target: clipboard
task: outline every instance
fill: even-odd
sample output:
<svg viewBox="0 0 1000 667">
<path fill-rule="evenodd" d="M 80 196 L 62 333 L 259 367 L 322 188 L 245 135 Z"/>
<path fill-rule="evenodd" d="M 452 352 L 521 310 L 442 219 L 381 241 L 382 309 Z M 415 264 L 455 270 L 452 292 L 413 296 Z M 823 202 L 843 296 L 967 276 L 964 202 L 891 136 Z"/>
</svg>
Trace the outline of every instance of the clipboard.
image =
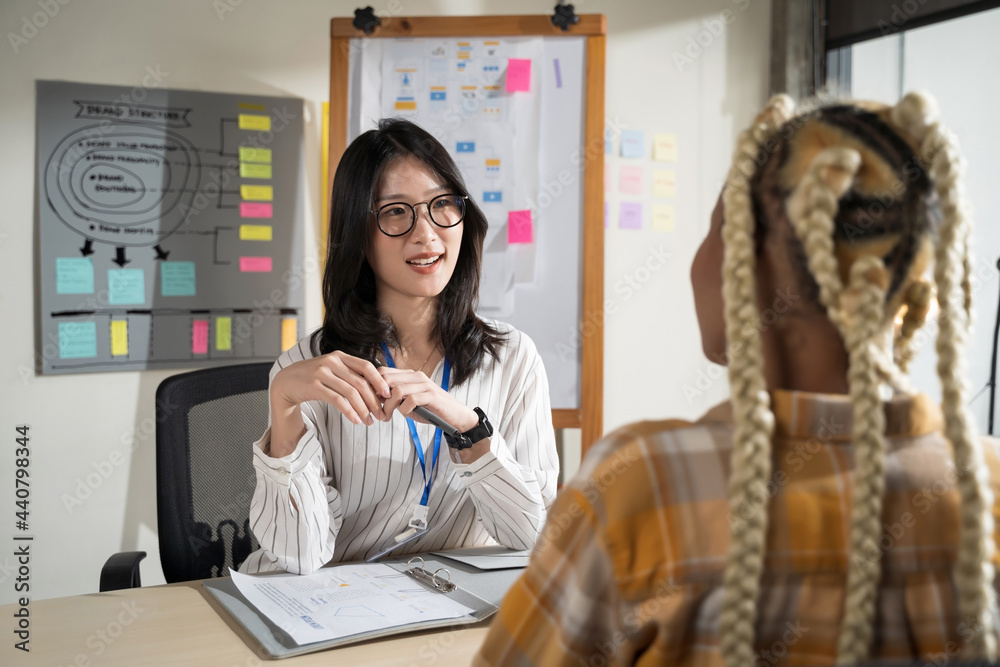
<svg viewBox="0 0 1000 667">
<path fill-rule="evenodd" d="M 472 613 L 462 617 L 401 625 L 310 644 L 297 644 L 279 627 L 257 611 L 242 595 L 230 577 L 224 577 L 204 581 L 203 586 L 261 646 L 259 654 L 269 659 L 280 659 L 338 647 L 376 638 L 441 627 L 456 627 L 478 623 L 494 614 L 507 591 L 521 574 L 522 569 L 483 571 L 468 565 L 427 554 L 387 560 L 381 563 L 409 576 L 431 590 L 435 590 L 472 609 Z M 449 576 L 445 576 L 440 570 L 447 570 Z"/>
</svg>

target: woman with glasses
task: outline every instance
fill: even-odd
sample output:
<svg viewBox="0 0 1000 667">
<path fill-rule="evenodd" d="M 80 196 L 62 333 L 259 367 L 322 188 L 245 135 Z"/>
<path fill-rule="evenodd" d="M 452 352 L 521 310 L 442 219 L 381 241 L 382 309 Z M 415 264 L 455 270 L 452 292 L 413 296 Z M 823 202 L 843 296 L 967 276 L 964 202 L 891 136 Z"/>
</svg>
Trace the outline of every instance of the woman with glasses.
<svg viewBox="0 0 1000 667">
<path fill-rule="evenodd" d="M 307 574 L 330 562 L 363 560 L 391 548 L 398 554 L 498 543 L 513 549 L 531 548 L 555 496 L 558 467 L 545 369 L 531 339 L 508 325 L 476 316 L 486 218 L 464 187 L 462 176 L 444 147 L 430 134 L 409 121 L 389 118 L 351 143 L 340 161 L 333 185 L 328 252 L 323 285 L 324 326 L 279 357 L 270 375 L 270 426 L 253 448 L 257 482 L 250 513 L 251 528 L 261 547 L 240 566 L 243 572 L 279 570 Z M 458 429 L 462 435 L 448 435 L 428 422 L 418 407 Z"/>
</svg>

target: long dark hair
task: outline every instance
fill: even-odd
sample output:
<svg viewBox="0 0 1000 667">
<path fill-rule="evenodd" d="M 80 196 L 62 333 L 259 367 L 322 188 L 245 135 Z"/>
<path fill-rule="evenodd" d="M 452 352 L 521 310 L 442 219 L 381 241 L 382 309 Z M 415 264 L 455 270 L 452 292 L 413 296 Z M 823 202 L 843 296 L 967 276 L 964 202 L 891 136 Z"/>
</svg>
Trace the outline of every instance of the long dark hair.
<svg viewBox="0 0 1000 667">
<path fill-rule="evenodd" d="M 332 192 L 327 256 L 323 284 L 323 297 L 326 311 L 322 327 L 313 336 L 313 345 L 322 355 L 338 350 L 370 360 L 379 354 L 379 343 L 398 345 L 395 328 L 389 317 L 377 309 L 375 275 L 367 259 L 372 247 L 372 212 L 378 183 L 388 165 L 400 157 L 413 156 L 426 164 L 455 194 L 468 195 L 461 173 L 443 145 L 429 133 L 412 122 L 397 118 L 380 119 L 377 128 L 363 133 L 348 146 L 336 170 Z M 481 365 L 485 354 L 495 357 L 505 338 L 499 331 L 476 315 L 481 271 L 482 248 L 488 225 L 485 215 L 470 196 L 467 202 L 461 246 L 453 276 L 438 298 L 435 327 L 433 331 L 453 365 L 452 386 L 460 385 Z"/>
</svg>

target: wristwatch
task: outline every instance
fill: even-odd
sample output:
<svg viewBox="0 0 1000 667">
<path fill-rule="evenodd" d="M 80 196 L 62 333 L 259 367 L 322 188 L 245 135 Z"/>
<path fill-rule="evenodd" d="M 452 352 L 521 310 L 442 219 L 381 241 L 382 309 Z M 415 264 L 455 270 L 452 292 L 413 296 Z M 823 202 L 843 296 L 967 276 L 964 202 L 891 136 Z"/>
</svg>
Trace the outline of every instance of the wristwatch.
<svg viewBox="0 0 1000 667">
<path fill-rule="evenodd" d="M 471 448 L 473 444 L 487 438 L 491 437 L 493 433 L 493 428 L 486 415 L 481 408 L 477 407 L 473 409 L 479 417 L 479 421 L 477 425 L 467 431 L 456 436 L 445 432 L 444 436 L 449 447 L 460 450 Z"/>
</svg>

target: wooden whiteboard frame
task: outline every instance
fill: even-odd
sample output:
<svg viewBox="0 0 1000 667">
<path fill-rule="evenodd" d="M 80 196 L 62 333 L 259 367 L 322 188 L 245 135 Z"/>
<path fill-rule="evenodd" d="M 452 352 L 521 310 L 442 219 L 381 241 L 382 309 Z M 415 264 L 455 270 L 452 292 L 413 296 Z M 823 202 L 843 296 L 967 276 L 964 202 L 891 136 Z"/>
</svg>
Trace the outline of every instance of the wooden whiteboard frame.
<svg viewBox="0 0 1000 667">
<path fill-rule="evenodd" d="M 336 166 L 348 145 L 350 39 L 454 37 L 539 37 L 586 36 L 584 141 L 581 149 L 584 155 L 583 208 L 584 213 L 583 254 L 581 265 L 583 294 L 580 328 L 582 366 L 580 376 L 581 405 L 579 409 L 552 409 L 554 428 L 581 428 L 583 454 L 603 433 L 603 344 L 604 258 L 604 113 L 606 22 L 604 15 L 579 15 L 580 22 L 565 32 L 551 24 L 550 17 L 545 15 L 512 15 L 456 17 L 386 17 L 370 36 L 354 28 L 351 18 L 335 18 L 331 20 L 329 152 L 327 194 L 331 192 Z"/>
</svg>

